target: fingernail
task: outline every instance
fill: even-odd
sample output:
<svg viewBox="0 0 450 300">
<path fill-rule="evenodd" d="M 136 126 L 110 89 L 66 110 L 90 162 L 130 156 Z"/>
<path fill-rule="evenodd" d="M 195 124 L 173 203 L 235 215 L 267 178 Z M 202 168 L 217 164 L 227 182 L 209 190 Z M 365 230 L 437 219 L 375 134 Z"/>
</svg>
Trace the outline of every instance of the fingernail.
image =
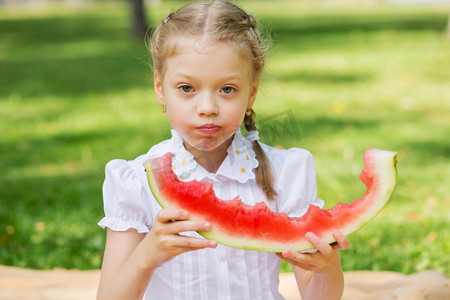
<svg viewBox="0 0 450 300">
<path fill-rule="evenodd" d="M 217 242 L 213 241 L 211 241 L 208 243 L 210 247 L 216 247 L 217 246 Z"/>
<path fill-rule="evenodd" d="M 209 229 L 211 227 L 211 223 L 207 222 L 205 223 L 204 223 L 203 227 L 204 225 L 204 229 Z"/>
</svg>

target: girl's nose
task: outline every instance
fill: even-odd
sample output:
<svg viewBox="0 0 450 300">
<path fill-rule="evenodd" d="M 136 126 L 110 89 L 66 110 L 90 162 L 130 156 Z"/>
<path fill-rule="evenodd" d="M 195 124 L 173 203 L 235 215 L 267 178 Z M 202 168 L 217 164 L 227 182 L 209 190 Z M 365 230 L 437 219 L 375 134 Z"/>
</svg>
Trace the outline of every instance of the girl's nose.
<svg viewBox="0 0 450 300">
<path fill-rule="evenodd" d="M 218 106 L 215 98 L 213 93 L 209 93 L 205 92 L 199 96 L 197 104 L 197 113 L 200 115 L 213 115 L 218 114 Z"/>
</svg>

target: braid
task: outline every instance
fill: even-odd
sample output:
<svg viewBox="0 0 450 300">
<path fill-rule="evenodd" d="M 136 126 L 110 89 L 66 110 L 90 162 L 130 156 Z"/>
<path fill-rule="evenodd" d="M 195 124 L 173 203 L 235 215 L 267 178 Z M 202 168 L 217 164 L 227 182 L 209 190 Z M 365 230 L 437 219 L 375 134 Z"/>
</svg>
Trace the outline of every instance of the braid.
<svg viewBox="0 0 450 300">
<path fill-rule="evenodd" d="M 269 159 L 260 145 L 258 141 L 255 140 L 253 143 L 253 149 L 255 153 L 256 157 L 259 163 L 258 167 L 255 169 L 255 173 L 256 181 L 258 185 L 262 189 L 266 196 L 270 200 L 274 200 L 277 194 L 273 186 L 274 178 L 272 170 Z M 246 113 L 243 122 L 245 127 L 248 132 L 256 130 L 255 114 L 254 110 L 250 108 Z"/>
<path fill-rule="evenodd" d="M 245 127 L 248 132 L 251 131 L 256 130 L 256 124 L 255 119 L 256 115 L 253 109 L 252 108 L 248 108 L 250 109 L 247 109 L 243 122 Z"/>
</svg>

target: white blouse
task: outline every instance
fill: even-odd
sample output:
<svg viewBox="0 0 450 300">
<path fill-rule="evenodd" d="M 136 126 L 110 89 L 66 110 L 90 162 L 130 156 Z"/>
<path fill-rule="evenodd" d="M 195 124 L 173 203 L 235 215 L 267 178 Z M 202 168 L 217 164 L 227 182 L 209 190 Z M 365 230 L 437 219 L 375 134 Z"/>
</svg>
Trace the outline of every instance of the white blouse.
<svg viewBox="0 0 450 300">
<path fill-rule="evenodd" d="M 98 224 L 116 231 L 124 231 L 132 227 L 141 233 L 147 233 L 151 229 L 153 221 L 161 208 L 154 198 L 149 188 L 143 164 L 145 160 L 158 157 L 168 152 L 175 153 L 172 163 L 175 172 L 180 180 L 196 179 L 205 182 L 212 182 L 217 197 L 224 200 L 231 200 L 238 194 L 244 203 L 252 205 L 263 200 L 274 211 L 287 213 L 290 217 L 303 215 L 310 204 L 322 207 L 324 202 L 317 198 L 316 178 L 312 154 L 305 150 L 297 148 L 284 150 L 261 144 L 271 163 L 274 173 L 274 186 L 278 196 L 277 200 L 268 201 L 256 183 L 254 171 L 258 164 L 253 151 L 250 140 L 255 138 L 254 133 L 244 138 L 240 131 L 236 132 L 234 139 L 228 150 L 228 154 L 215 174 L 209 173 L 193 159 L 192 155 L 185 149 L 178 133 L 172 129 L 172 138 L 153 146 L 147 153 L 131 161 L 113 160 L 106 165 L 106 175 L 103 192 L 105 217 Z M 219 244 L 216 249 L 205 249 L 184 253 L 167 262 L 155 270 L 146 292 L 145 299 L 180 299 L 184 300 L 213 299 L 284 299 L 278 292 L 280 260 L 275 254 L 231 248 Z M 200 237 L 196 232 L 188 232 L 183 234 Z"/>
</svg>

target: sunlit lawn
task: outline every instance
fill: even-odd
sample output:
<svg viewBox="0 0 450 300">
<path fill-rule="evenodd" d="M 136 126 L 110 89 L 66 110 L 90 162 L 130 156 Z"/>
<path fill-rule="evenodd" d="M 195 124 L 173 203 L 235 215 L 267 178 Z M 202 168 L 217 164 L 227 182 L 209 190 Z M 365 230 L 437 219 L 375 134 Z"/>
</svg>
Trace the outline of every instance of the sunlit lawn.
<svg viewBox="0 0 450 300">
<path fill-rule="evenodd" d="M 362 195 L 364 188 L 357 178 L 362 167 L 362 155 L 368 146 L 398 151 L 398 186 L 386 208 L 375 220 L 350 237 L 352 248 L 342 253 L 344 269 L 392 270 L 409 273 L 427 269 L 437 269 L 450 275 L 450 210 L 450 38 L 445 35 L 447 11 L 439 8 L 335 7 L 323 8 L 291 2 L 275 7 L 276 1 L 243 3 L 246 8 L 259 17 L 272 38 L 272 46 L 256 106 L 263 141 L 285 147 L 304 147 L 314 154 L 318 178 L 319 196 L 327 201 L 326 208 L 334 206 L 337 201 L 348 202 Z M 103 216 L 101 190 L 105 163 L 114 158 L 132 159 L 169 135 L 168 124 L 153 95 L 149 58 L 144 42 L 129 38 L 127 7 L 109 5 L 108 10 L 95 7 L 73 11 L 54 9 L 36 12 L 12 12 L 0 10 L 0 207 L 0 264 L 37 268 L 61 267 L 86 269 L 100 267 L 105 232 L 95 224 Z M 180 4 L 164 1 L 162 5 L 150 13 L 153 20 L 162 18 L 170 8 L 176 8 Z"/>
</svg>

